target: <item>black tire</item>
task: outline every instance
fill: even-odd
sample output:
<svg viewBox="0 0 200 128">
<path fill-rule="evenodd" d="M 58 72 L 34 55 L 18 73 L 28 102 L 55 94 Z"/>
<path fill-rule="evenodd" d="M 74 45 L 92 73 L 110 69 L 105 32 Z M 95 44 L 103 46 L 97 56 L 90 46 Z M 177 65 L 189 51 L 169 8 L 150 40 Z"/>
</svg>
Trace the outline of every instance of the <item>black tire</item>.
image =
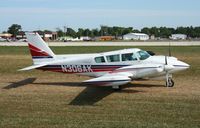
<svg viewBox="0 0 200 128">
<path fill-rule="evenodd" d="M 166 81 L 166 87 L 174 87 L 174 82 L 170 77 L 168 80 L 168 84 L 169 84 L 168 86 Z"/>
<path fill-rule="evenodd" d="M 117 88 L 111 88 L 115 91 L 121 91 L 122 89 L 122 87 L 120 86 Z"/>
</svg>

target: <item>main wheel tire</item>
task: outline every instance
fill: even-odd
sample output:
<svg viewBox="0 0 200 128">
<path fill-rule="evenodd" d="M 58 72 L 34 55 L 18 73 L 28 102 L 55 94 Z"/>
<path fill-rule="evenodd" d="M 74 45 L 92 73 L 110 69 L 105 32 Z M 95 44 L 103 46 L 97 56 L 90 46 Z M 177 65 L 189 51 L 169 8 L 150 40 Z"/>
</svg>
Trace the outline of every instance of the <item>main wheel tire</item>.
<svg viewBox="0 0 200 128">
<path fill-rule="evenodd" d="M 122 90 L 122 87 L 120 86 L 119 85 L 117 89 L 117 87 L 112 87 L 113 90 L 118 91 Z"/>
<path fill-rule="evenodd" d="M 174 81 L 170 78 L 169 78 L 167 83 L 166 81 L 166 87 L 173 87 L 174 85 Z"/>
</svg>

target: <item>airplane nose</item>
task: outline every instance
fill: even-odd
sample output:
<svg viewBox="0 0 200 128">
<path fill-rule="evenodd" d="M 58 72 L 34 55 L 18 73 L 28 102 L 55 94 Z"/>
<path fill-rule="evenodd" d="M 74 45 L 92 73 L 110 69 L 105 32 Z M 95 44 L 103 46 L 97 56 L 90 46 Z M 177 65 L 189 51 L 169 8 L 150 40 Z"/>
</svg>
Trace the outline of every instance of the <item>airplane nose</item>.
<svg viewBox="0 0 200 128">
<path fill-rule="evenodd" d="M 187 69 L 191 66 L 190 65 L 186 63 L 181 61 L 182 64 L 181 65 Z"/>
<path fill-rule="evenodd" d="M 180 61 L 179 60 L 176 64 L 176 65 L 173 66 L 177 68 L 176 69 L 180 70 L 184 70 L 189 68 L 190 66 L 190 65 L 184 62 Z"/>
</svg>

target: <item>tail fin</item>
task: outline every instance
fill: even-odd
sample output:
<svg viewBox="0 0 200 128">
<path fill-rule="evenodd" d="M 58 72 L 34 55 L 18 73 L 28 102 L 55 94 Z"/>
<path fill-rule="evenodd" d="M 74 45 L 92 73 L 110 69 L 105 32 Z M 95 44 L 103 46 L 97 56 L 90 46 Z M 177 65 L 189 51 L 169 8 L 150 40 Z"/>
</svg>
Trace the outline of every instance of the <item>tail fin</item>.
<svg viewBox="0 0 200 128">
<path fill-rule="evenodd" d="M 31 55 L 32 55 L 33 63 L 36 64 L 46 61 L 51 61 L 55 56 L 55 55 L 45 42 L 43 40 L 38 33 L 26 33 L 27 41 L 28 39 L 28 44 Z"/>
</svg>

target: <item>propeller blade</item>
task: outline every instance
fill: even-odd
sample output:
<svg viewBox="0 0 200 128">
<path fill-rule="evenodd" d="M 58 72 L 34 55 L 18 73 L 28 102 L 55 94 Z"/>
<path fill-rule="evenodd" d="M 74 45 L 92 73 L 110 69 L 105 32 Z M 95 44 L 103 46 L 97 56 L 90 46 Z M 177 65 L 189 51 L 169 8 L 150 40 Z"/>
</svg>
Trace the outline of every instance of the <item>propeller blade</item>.
<svg viewBox="0 0 200 128">
<path fill-rule="evenodd" d="M 167 56 L 165 56 L 165 65 L 168 65 L 167 58 Z"/>
</svg>

